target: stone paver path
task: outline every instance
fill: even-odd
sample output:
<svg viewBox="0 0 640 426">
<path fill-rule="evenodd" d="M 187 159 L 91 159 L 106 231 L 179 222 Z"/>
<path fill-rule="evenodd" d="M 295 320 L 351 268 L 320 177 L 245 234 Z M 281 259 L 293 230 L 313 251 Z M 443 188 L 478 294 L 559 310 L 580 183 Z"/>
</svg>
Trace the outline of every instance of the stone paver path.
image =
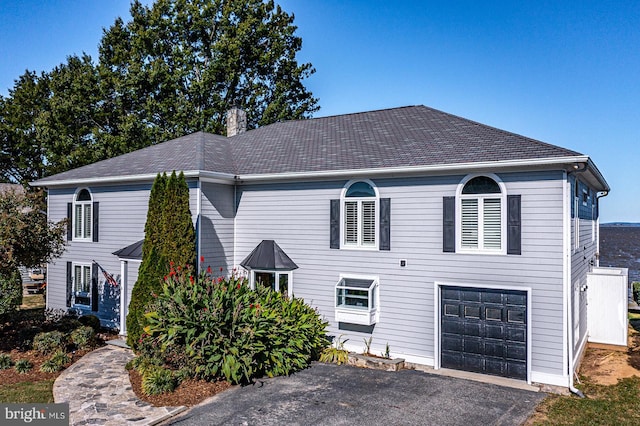
<svg viewBox="0 0 640 426">
<path fill-rule="evenodd" d="M 134 357 L 131 350 L 114 346 L 108 345 L 86 355 L 62 373 L 56 380 L 53 387 L 53 394 L 55 403 L 68 402 L 70 410 L 70 423 L 77 426 L 90 424 L 95 425 L 115 426 L 126 425 L 154 425 L 185 410 L 187 407 L 154 407 L 150 404 L 138 399 L 132 389 L 125 366 L 128 361 Z"/>
</svg>

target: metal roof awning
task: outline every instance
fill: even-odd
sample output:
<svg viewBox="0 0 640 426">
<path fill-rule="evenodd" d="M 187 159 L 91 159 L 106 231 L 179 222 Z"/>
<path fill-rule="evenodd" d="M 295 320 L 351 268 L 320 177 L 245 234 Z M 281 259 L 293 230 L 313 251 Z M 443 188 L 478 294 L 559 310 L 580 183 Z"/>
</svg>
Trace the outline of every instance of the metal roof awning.
<svg viewBox="0 0 640 426">
<path fill-rule="evenodd" d="M 278 270 L 287 271 L 297 269 L 298 267 L 278 245 L 274 240 L 264 240 L 239 264 L 247 270 Z"/>
<path fill-rule="evenodd" d="M 130 245 L 111 253 L 117 256 L 121 259 L 142 260 L 142 246 L 144 240 L 140 240 Z"/>
</svg>

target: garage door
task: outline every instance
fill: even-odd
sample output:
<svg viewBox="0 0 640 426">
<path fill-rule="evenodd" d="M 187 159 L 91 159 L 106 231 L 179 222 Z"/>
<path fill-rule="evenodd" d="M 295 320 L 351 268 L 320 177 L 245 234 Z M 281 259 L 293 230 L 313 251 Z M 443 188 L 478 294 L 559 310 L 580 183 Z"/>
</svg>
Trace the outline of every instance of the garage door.
<svg viewBox="0 0 640 426">
<path fill-rule="evenodd" d="M 446 286 L 441 288 L 441 367 L 527 380 L 527 293 L 520 291 Z"/>
</svg>

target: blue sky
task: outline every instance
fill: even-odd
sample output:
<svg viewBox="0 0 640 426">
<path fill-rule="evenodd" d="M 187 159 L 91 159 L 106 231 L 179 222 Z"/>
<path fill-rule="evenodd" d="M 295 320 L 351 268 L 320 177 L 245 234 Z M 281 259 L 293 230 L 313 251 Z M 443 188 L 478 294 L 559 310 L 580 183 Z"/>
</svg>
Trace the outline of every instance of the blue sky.
<svg viewBox="0 0 640 426">
<path fill-rule="evenodd" d="M 316 116 L 330 115 L 409 105 L 423 104 L 493 126 L 575 150 L 591 156 L 613 189 L 601 202 L 601 222 L 622 221 L 640 222 L 640 108 L 640 2 L 632 1 L 454 1 L 387 1 L 281 0 L 280 5 L 293 14 L 304 44 L 298 60 L 312 63 L 317 71 L 307 82 L 307 86 L 320 100 L 321 111 Z M 72 0 L 24 1 L 3 0 L 0 10 L 0 94 L 5 95 L 15 79 L 26 70 L 47 71 L 65 60 L 67 55 L 87 52 L 95 58 L 103 27 L 108 27 L 118 15 L 128 20 L 129 0 Z"/>
</svg>

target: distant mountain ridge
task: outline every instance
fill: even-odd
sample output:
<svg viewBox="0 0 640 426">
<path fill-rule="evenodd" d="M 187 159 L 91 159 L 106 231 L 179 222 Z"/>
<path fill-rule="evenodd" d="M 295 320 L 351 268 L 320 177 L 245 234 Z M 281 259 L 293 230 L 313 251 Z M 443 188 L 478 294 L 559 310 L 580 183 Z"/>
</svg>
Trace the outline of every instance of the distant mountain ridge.
<svg viewBox="0 0 640 426">
<path fill-rule="evenodd" d="M 612 222 L 610 223 L 605 223 L 599 225 L 602 227 L 640 227 L 640 223 L 628 222 Z"/>
</svg>

